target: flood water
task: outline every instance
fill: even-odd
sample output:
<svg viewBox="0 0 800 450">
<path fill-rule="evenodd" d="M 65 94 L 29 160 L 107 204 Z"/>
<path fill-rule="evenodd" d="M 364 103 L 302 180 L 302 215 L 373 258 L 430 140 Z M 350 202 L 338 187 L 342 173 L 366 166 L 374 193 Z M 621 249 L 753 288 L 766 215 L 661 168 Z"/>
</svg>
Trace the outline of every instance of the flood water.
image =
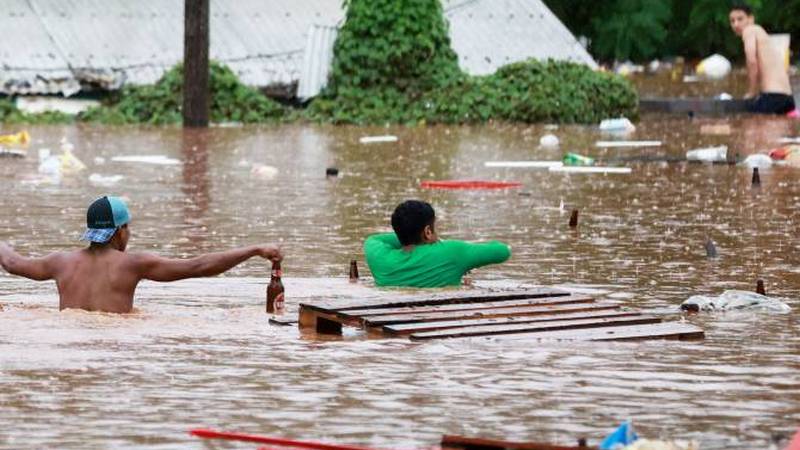
<svg viewBox="0 0 800 450">
<path fill-rule="evenodd" d="M 757 117 L 689 119 L 677 116 L 645 116 L 630 139 L 663 140 L 662 148 L 595 149 L 596 127 L 491 125 L 472 127 L 364 128 L 302 125 L 219 127 L 202 132 L 168 128 L 72 126 L 28 128 L 33 138 L 28 159 L 0 159 L 0 240 L 31 256 L 78 247 L 87 204 L 102 194 L 124 195 L 133 215 L 131 249 L 179 258 L 251 243 L 279 242 L 285 250 L 284 275 L 290 312 L 302 301 L 393 296 L 364 282 L 353 286 L 345 281 L 349 259 L 358 258 L 366 275 L 361 246 L 365 235 L 386 229 L 393 206 L 407 198 L 423 198 L 435 205 L 439 233 L 448 238 L 506 240 L 513 248 L 511 261 L 473 272 L 477 285 L 511 287 L 526 283 L 577 287 L 631 307 L 657 310 L 678 321 L 677 306 L 692 294 L 720 294 L 727 289 L 753 289 L 758 278 L 764 278 L 768 293 L 784 298 L 794 311 L 784 315 L 750 312 L 692 315 L 684 319 L 707 330 L 701 342 L 546 343 L 496 339 L 472 339 L 419 343 L 397 340 L 314 341 L 292 328 L 270 326 L 262 308 L 269 267 L 254 259 L 217 278 L 168 284 L 145 283 L 137 294 L 135 314 L 122 316 L 59 310 L 54 282 L 38 283 L 0 274 L 0 448 L 207 448 L 186 432 L 196 426 L 287 437 L 405 449 L 430 447 L 444 434 L 571 443 L 581 435 L 595 443 L 624 419 L 633 418 L 640 435 L 653 438 L 693 438 L 705 449 L 765 449 L 800 426 L 800 266 L 799 262 L 800 169 L 777 167 L 761 170 L 761 188 L 750 187 L 751 171 L 738 166 L 626 161 L 632 157 L 679 157 L 691 148 L 724 144 L 742 156 L 776 147 L 778 138 L 800 134 L 800 122 Z M 574 151 L 633 168 L 629 175 L 561 174 L 539 169 L 496 169 L 483 167 L 486 160 L 559 160 L 563 151 Z M 54 185 L 37 174 L 37 149 L 57 149 L 65 136 L 89 168 Z M 418 188 L 420 180 L 463 178 L 520 181 L 523 188 L 500 191 L 435 191 Z M 178 160 L 176 165 L 159 165 L 112 161 L 122 155 L 161 155 Z M 361 135 L 396 134 L 397 143 L 360 145 Z M 539 137 L 546 132 L 556 133 L 562 144 L 559 150 L 538 149 Z M 91 174 L 124 176 L 121 182 L 104 187 L 88 181 Z M 566 227 L 570 208 L 581 210 L 577 232 Z M 708 259 L 703 245 L 709 237 L 716 242 L 720 257 Z M 709 125 L 731 125 L 731 134 L 704 134 Z M 341 171 L 337 179 L 325 179 L 325 169 L 333 165 Z M 222 445 L 217 448 L 255 448 L 247 445 Z"/>
</svg>

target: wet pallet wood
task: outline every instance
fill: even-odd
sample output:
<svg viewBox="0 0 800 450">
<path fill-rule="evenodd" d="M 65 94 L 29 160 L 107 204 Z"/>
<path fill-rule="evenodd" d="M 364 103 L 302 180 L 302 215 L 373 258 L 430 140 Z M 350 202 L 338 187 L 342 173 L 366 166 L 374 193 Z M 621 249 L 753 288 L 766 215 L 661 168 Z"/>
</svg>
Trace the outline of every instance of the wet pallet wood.
<svg viewBox="0 0 800 450">
<path fill-rule="evenodd" d="M 494 338 L 530 340 L 565 341 L 634 341 L 654 339 L 675 340 L 699 340 L 704 338 L 704 330 L 691 324 L 676 322 L 663 322 L 653 324 L 609 327 L 573 330 L 562 330 L 490 336 Z"/>
<path fill-rule="evenodd" d="M 662 322 L 660 317 L 637 314 L 619 317 L 601 318 L 586 318 L 517 324 L 484 325 L 472 326 L 435 331 L 414 333 L 410 335 L 411 340 L 423 340 L 466 337 L 487 336 L 502 334 L 531 333 L 562 330 L 572 330 L 590 328 L 602 328 L 629 325 L 653 324 Z"/>
<path fill-rule="evenodd" d="M 420 332 L 436 331 L 457 328 L 474 325 L 505 325 L 556 321 L 561 320 L 624 317 L 639 315 L 641 313 L 630 311 L 618 311 L 615 305 L 612 309 L 598 309 L 590 312 L 568 313 L 544 316 L 509 317 L 471 320 L 456 320 L 401 324 L 382 326 L 380 332 L 392 336 L 400 336 L 409 335 Z"/>
<path fill-rule="evenodd" d="M 366 329 L 371 336 L 392 337 L 406 337 L 417 341 L 437 339 L 464 338 L 484 336 L 530 336 L 535 339 L 580 340 L 630 340 L 652 338 L 690 339 L 703 337 L 702 330 L 691 325 L 672 323 L 662 325 L 660 317 L 633 310 L 623 310 L 617 303 L 596 301 L 592 297 L 548 289 L 538 289 L 530 292 L 478 294 L 394 301 L 364 305 L 348 305 L 341 307 L 325 305 L 300 304 L 298 323 L 301 329 L 311 329 L 323 334 L 341 334 L 343 326 Z M 291 321 L 282 320 L 275 323 L 287 324 Z"/>
<path fill-rule="evenodd" d="M 597 450 L 597 447 L 592 447 L 580 444 L 576 446 L 565 446 L 531 442 L 517 442 L 493 439 L 475 438 L 460 436 L 448 435 L 444 435 L 440 445 L 443 450 Z"/>
</svg>

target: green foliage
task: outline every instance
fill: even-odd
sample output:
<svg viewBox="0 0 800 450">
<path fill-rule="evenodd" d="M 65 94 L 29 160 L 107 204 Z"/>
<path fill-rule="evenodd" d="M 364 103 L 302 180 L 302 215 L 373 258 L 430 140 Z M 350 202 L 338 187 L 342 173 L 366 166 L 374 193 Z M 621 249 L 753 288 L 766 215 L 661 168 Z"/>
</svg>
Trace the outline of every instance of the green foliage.
<svg viewBox="0 0 800 450">
<path fill-rule="evenodd" d="M 110 124 L 134 124 L 138 123 L 157 124 L 175 124 L 181 122 L 183 73 L 182 65 L 177 65 L 169 71 L 154 85 L 125 87 L 120 94 L 107 105 L 91 109 L 80 116 L 80 120 Z M 228 67 L 212 61 L 210 68 L 211 122 L 233 121 L 249 123 L 279 120 L 284 116 L 285 112 L 283 107 L 254 89 L 243 85 Z"/>
<path fill-rule="evenodd" d="M 12 99 L 8 98 L 0 98 L 0 123 L 4 123 L 17 124 L 21 123 L 32 124 L 64 124 L 74 122 L 74 117 L 70 115 L 59 112 L 46 112 L 35 114 L 24 113 L 18 109 Z"/>
<path fill-rule="evenodd" d="M 334 47 L 334 59 L 329 86 L 330 95 L 337 95 L 341 90 L 346 97 L 348 89 L 368 89 L 390 86 L 412 95 L 420 93 L 460 77 L 456 53 L 451 49 L 448 30 L 439 0 L 348 0 L 346 21 L 339 32 Z"/>
<path fill-rule="evenodd" d="M 606 9 L 601 15 L 592 21 L 595 37 L 592 48 L 597 56 L 605 60 L 645 60 L 654 57 L 662 47 L 667 37 L 667 25 L 671 16 L 671 10 L 668 3 L 663 0 L 616 0 L 610 9 Z"/>
<path fill-rule="evenodd" d="M 456 56 L 450 46 L 447 28 L 439 0 L 349 0 L 345 23 L 338 35 L 334 48 L 334 64 L 328 88 L 312 102 L 305 115 L 313 120 L 337 123 L 371 124 L 396 123 L 471 123 L 492 120 L 533 122 L 540 121 L 591 122 L 614 115 L 635 116 L 638 100 L 632 85 L 618 77 L 594 72 L 585 66 L 570 63 L 529 61 L 510 65 L 500 69 L 496 74 L 482 77 L 470 77 L 459 70 Z"/>
</svg>

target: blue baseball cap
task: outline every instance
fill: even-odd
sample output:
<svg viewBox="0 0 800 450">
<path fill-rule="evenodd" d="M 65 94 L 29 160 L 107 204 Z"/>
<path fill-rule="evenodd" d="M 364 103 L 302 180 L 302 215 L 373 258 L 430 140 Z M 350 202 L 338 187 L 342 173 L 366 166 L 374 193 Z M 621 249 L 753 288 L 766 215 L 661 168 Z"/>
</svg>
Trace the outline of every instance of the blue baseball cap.
<svg viewBox="0 0 800 450">
<path fill-rule="evenodd" d="M 130 216 L 129 211 L 124 201 L 120 197 L 105 196 L 94 201 L 89 207 L 87 213 L 87 229 L 80 239 L 96 243 L 106 243 L 111 239 L 118 228 L 130 222 Z"/>
</svg>

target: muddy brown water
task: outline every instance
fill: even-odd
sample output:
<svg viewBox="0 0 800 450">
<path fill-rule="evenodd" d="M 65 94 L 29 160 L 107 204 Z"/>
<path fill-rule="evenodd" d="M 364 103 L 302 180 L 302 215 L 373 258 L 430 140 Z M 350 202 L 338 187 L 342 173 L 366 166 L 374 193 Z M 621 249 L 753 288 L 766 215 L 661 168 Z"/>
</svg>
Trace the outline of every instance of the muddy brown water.
<svg viewBox="0 0 800 450">
<path fill-rule="evenodd" d="M 678 321 L 675 307 L 692 294 L 719 294 L 726 289 L 753 289 L 757 278 L 764 278 L 768 293 L 785 298 L 795 311 L 785 315 L 748 312 L 697 315 L 684 318 L 708 331 L 704 342 L 581 343 L 533 343 L 519 340 L 475 339 L 420 343 L 397 340 L 312 341 L 292 329 L 268 325 L 262 302 L 269 269 L 255 259 L 218 278 L 169 284 L 144 284 L 137 295 L 137 314 L 118 316 L 58 310 L 54 285 L 0 276 L 0 448 L 206 448 L 186 432 L 197 426 L 391 448 L 422 448 L 433 444 L 445 433 L 567 443 L 582 435 L 596 442 L 622 420 L 632 417 L 641 436 L 694 438 L 707 449 L 769 449 L 774 436 L 789 435 L 800 423 L 799 229 L 800 169 L 777 167 L 761 170 L 762 187 L 753 190 L 748 168 L 659 162 L 624 162 L 634 171 L 630 175 L 561 174 L 535 169 L 489 169 L 484 161 L 559 159 L 563 150 L 616 160 L 637 156 L 679 156 L 694 147 L 725 144 L 742 156 L 777 146 L 776 139 L 800 134 L 800 121 L 750 117 L 728 119 L 645 116 L 631 138 L 664 140 L 662 148 L 598 150 L 596 128 L 492 125 L 476 127 L 380 128 L 323 127 L 300 125 L 216 128 L 201 132 L 172 128 L 67 126 L 29 128 L 33 141 L 28 159 L 0 159 L 0 239 L 33 256 L 77 247 L 89 201 L 105 193 L 126 196 L 133 216 L 131 249 L 182 257 L 248 243 L 280 241 L 287 255 L 284 267 L 288 303 L 341 297 L 374 298 L 393 293 L 346 282 L 349 259 L 358 258 L 366 275 L 361 247 L 365 234 L 387 229 L 391 208 L 406 198 L 424 198 L 435 205 L 441 235 L 466 239 L 503 239 L 513 247 L 511 261 L 473 272 L 478 285 L 510 287 L 525 283 L 571 286 L 632 307 L 657 310 Z M 52 185 L 37 174 L 36 150 L 45 146 L 56 150 L 65 136 L 89 169 Z M 419 189 L 420 180 L 460 178 L 521 181 L 523 188 L 500 191 L 438 191 Z M 112 161 L 119 155 L 162 155 L 179 160 L 174 166 Z M 395 133 L 398 143 L 361 145 L 359 136 Z M 548 131 L 561 137 L 561 150 L 538 149 L 538 138 Z M 88 181 L 91 174 L 124 176 L 121 182 L 105 187 Z M 731 135 L 703 135 L 703 125 L 731 125 Z M 578 231 L 568 229 L 569 208 L 581 209 Z M 707 260 L 703 242 L 714 239 L 721 256 Z M 329 165 L 340 169 L 338 179 L 324 178 Z"/>
</svg>

